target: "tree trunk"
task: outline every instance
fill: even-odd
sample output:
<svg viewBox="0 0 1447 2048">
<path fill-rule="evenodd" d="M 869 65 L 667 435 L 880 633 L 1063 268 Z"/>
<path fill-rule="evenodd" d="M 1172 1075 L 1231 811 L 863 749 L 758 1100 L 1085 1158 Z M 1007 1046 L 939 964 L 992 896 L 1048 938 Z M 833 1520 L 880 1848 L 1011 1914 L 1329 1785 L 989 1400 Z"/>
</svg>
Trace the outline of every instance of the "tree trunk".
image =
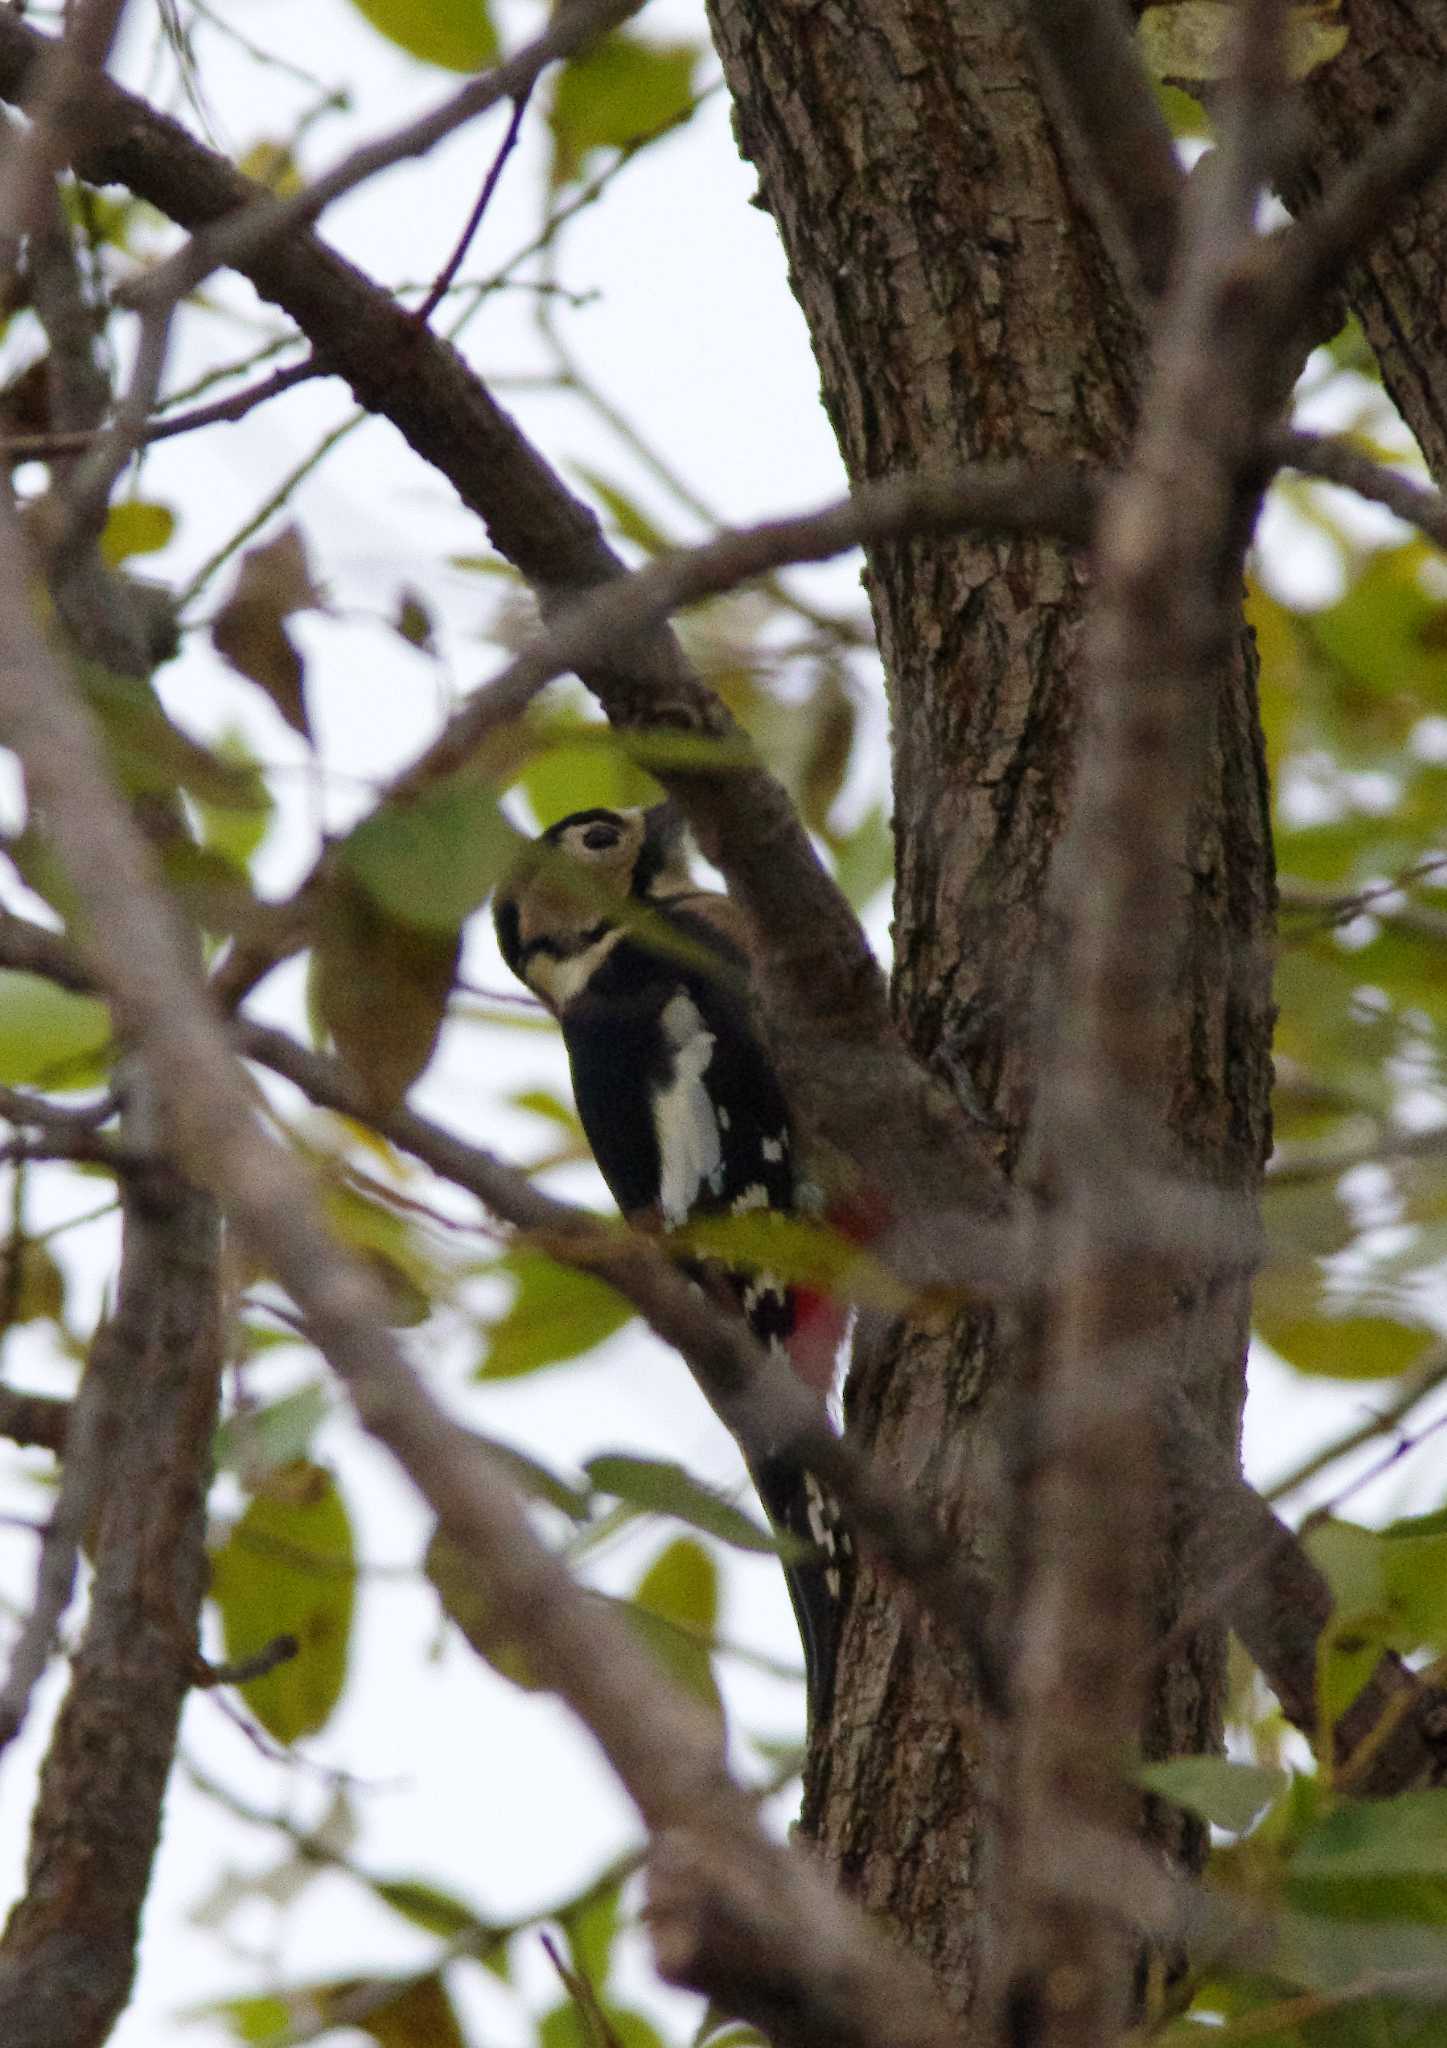
<svg viewBox="0 0 1447 2048">
<path fill-rule="evenodd" d="M 1379 364 L 1389 394 L 1418 441 L 1439 488 L 1447 478 L 1447 353 L 1440 345 L 1447 305 L 1447 184 L 1440 178 L 1409 195 L 1395 211 L 1391 225 L 1348 274 L 1348 296 Z M 1344 12 L 1349 37 L 1340 55 L 1309 78 L 1304 92 L 1312 118 L 1311 149 L 1285 196 L 1300 211 L 1388 124 L 1397 118 L 1425 83 L 1440 79 L 1447 64 L 1447 7 L 1442 0 L 1347 0 Z"/>
<path fill-rule="evenodd" d="M 827 9 L 712 0 L 713 26 L 737 109 L 738 136 L 779 227 L 820 367 L 824 396 L 851 478 L 1004 456 L 1111 461 L 1123 450 L 1142 367 L 1139 326 L 1070 178 L 1012 9 L 996 0 L 962 11 L 927 0 L 842 0 Z M 1016 1167 L 1031 1099 L 1031 989 L 1046 946 L 1041 885 L 1068 812 L 1086 565 L 1055 544 L 927 541 L 873 549 L 867 570 L 892 711 L 896 810 L 895 999 L 900 1024 L 915 1052 L 998 1124 L 1002 1160 Z M 990 1892 L 983 1725 L 949 1665 L 892 1588 L 865 1574 L 847 1624 L 832 1722 L 814 1745 L 805 1820 L 842 1879 L 924 1953 L 955 2008 L 968 2011 L 979 1979 Z M 1191 831 L 1189 934 L 1176 968 L 1170 1101 L 1151 1105 L 1195 1178 L 1235 1191 L 1254 1187 L 1268 1144 L 1272 881 L 1266 783 L 1248 645 L 1223 685 L 1208 787 Z M 974 1310 L 907 1321 L 860 1348 L 849 1387 L 850 1423 L 1004 1581 L 1018 1388 L 1029 1367 L 1022 1318 Z M 1163 1363 L 1227 1444 L 1236 1441 L 1248 1320 L 1248 1276 L 1221 1268 L 1180 1302 Z M 1219 1744 L 1224 1635 L 1208 1627 L 1163 1665 L 1143 1742 L 1153 1755 Z M 1155 1618 L 1164 1633 L 1187 1595 L 1175 1543 L 1160 1568 Z M 1196 1830 L 1158 1816 L 1177 1853 L 1194 1863 L 1204 1847 Z"/>
</svg>

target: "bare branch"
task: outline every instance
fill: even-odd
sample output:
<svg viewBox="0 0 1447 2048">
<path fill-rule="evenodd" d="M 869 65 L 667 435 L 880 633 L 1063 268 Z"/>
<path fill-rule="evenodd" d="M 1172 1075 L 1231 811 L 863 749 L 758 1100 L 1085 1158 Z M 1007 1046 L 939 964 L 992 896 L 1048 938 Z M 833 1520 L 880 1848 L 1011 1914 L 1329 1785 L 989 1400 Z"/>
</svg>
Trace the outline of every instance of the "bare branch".
<svg viewBox="0 0 1447 2048">
<path fill-rule="evenodd" d="M 63 1452 L 72 1414 L 72 1403 L 62 1398 L 24 1391 L 8 1386 L 0 1386 L 0 1434 L 20 1446 L 43 1448 L 59 1455 Z"/>
<path fill-rule="evenodd" d="M 300 1646 L 295 1635 L 279 1634 L 249 1657 L 234 1663 L 211 1664 L 198 1657 L 193 1675 L 194 1681 L 201 1688 L 242 1685 L 267 1674 L 298 1655 Z"/>
<path fill-rule="evenodd" d="M 332 374 L 316 357 L 310 356 L 302 362 L 284 367 L 227 398 L 148 421 L 139 439 L 144 446 L 216 424 L 238 422 L 262 404 L 306 382 Z M 18 436 L 0 440 L 0 457 L 17 461 L 86 453 L 96 445 L 101 429 L 93 429 Z"/>
<path fill-rule="evenodd" d="M 485 215 L 506 164 L 516 145 L 528 104 L 531 87 L 518 94 L 504 135 L 456 244 L 413 317 L 419 326 L 427 325 L 436 309 L 451 287 Z"/>
<path fill-rule="evenodd" d="M 70 1420 L 61 1493 L 78 1488 L 95 1545 L 89 1616 L 45 1763 L 33 1819 L 26 1886 L 0 1942 L 0 2033 L 9 2048 L 44 2048 L 62 2038 L 70 2048 L 99 2048 L 130 1991 L 141 1910 L 146 1895 L 182 1701 L 192 1681 L 199 1607 L 206 1584 L 204 1506 L 222 1357 L 217 1274 L 219 1243 L 214 1206 L 173 1180 L 164 1198 L 156 1184 L 127 1206 L 116 1313 L 97 1338 Z"/>
<path fill-rule="evenodd" d="M 1097 543 L 1097 599 L 1086 638 L 1085 719 L 1074 814 L 1053 861 L 1050 890 L 1064 936 L 1060 968 L 1050 981 L 1034 1139 L 1038 1167 L 1054 1197 L 1038 1248 L 1049 1291 L 1041 1383 L 1029 1389 L 1033 1465 L 1028 1477 L 1029 1561 L 1019 1620 L 1018 1724 L 1011 1788 L 1020 1832 L 1010 1846 L 1013 1910 L 1003 2007 L 1039 2047 L 1105 2048 L 1127 2019 L 1130 1948 L 1110 1914 L 1063 1906 L 1052 1890 L 1053 1843 L 1083 1820 L 1113 1833 L 1132 1818 L 1117 1759 L 1141 1735 L 1143 1667 L 1161 1528 L 1162 1374 L 1183 1370 L 1171 1344 L 1178 1290 L 1206 1283 L 1187 1246 L 1148 1258 L 1123 1257 L 1104 1216 L 1124 1213 L 1128 1235 L 1148 1202 L 1141 1178 L 1170 1168 L 1162 1135 L 1170 1100 L 1169 993 L 1184 929 L 1184 853 L 1191 807 L 1200 799 L 1209 733 L 1238 624 L 1239 575 L 1257 495 L 1257 446 L 1278 401 L 1279 351 L 1262 345 L 1260 296 L 1245 288 L 1273 105 L 1280 85 L 1281 3 L 1264 0 L 1244 10 L 1241 47 L 1217 160 L 1188 192 L 1175 284 L 1165 307 L 1137 445 L 1103 507 Z"/>
<path fill-rule="evenodd" d="M 388 135 L 358 147 L 299 191 L 283 196 L 258 192 L 238 214 L 196 234 L 188 244 L 147 275 L 131 293 L 132 303 L 139 307 L 174 306 L 219 266 L 246 268 L 246 259 L 264 243 L 314 222 L 327 206 L 383 171 L 426 154 L 457 129 L 504 100 L 525 101 L 538 77 L 552 64 L 572 56 L 635 14 L 643 0 L 574 0 L 557 11 L 547 29 L 502 64 L 468 82 L 436 108 Z"/>
<path fill-rule="evenodd" d="M 1308 319 L 1323 295 L 1340 280 L 1344 271 L 1382 232 L 1398 201 L 1440 173 L 1447 150 L 1447 86 L 1435 80 L 1427 85 L 1396 123 L 1368 144 L 1319 202 L 1277 238 L 1276 287 L 1280 320 L 1293 328 Z"/>
<path fill-rule="evenodd" d="M 1273 1503 L 1287 1498 L 1331 1466 L 1371 1442 L 1390 1433 L 1399 1435 L 1404 1422 L 1416 1407 L 1447 1380 L 1447 1344 L 1434 1346 L 1430 1354 L 1397 1383 L 1390 1401 L 1369 1413 L 1364 1421 L 1301 1460 L 1268 1488 L 1265 1495 Z"/>
<path fill-rule="evenodd" d="M 108 1100 L 94 1107 L 78 1108 L 58 1102 L 50 1098 L 0 1084 L 0 1117 L 16 1125 L 72 1134 L 94 1133 L 98 1124 L 114 1111 Z"/>
<path fill-rule="evenodd" d="M 96 1397 L 78 1400 L 68 1417 L 62 1482 L 37 1560 L 35 1590 L 25 1622 L 11 1650 L 8 1672 L 0 1692 L 0 1754 L 11 1743 L 24 1725 L 32 1696 L 53 1652 L 58 1628 L 73 1591 L 80 1543 L 96 1498 L 104 1452 L 103 1436 L 98 1422 Z"/>
<path fill-rule="evenodd" d="M 1269 436 L 1265 447 L 1270 458 L 1281 465 L 1348 489 L 1367 500 L 1378 503 L 1408 523 L 1415 526 L 1440 547 L 1447 549 L 1447 503 L 1439 492 L 1370 458 L 1347 439 L 1285 428 Z"/>
<path fill-rule="evenodd" d="M 503 670 L 468 700 L 414 765 L 393 784 L 388 796 L 404 799 L 465 764 L 485 739 L 520 713 L 543 686 L 571 670 L 587 675 L 603 653 L 642 639 L 679 610 L 785 567 L 822 561 L 882 540 L 973 533 L 1053 534 L 1083 546 L 1090 540 L 1095 502 L 1095 483 L 1087 471 L 1065 466 L 983 466 L 951 475 L 890 477 L 869 483 L 816 511 L 729 530 L 693 547 L 676 550 L 572 603 Z M 701 731 L 742 755 L 748 743 L 703 684 L 693 683 L 627 721 Z M 730 769 L 747 769 L 748 758 L 729 762 Z"/>
<path fill-rule="evenodd" d="M 48 207 L 55 177 L 85 135 L 90 100 L 102 75 L 125 0 L 80 0 L 70 11 L 65 35 L 48 43 L 30 104 L 31 124 L 26 134 L 10 134 L 0 170 L 0 241 L 4 269 L 14 271 L 21 238 L 40 226 Z"/>
</svg>

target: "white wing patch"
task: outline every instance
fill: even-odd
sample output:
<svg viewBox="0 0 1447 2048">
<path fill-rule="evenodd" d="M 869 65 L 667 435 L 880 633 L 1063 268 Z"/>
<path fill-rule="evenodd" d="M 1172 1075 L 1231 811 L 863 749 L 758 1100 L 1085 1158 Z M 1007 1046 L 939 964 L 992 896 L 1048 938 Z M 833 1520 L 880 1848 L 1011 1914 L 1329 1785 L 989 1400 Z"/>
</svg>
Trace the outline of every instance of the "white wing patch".
<svg viewBox="0 0 1447 2048">
<path fill-rule="evenodd" d="M 665 1038 L 673 1054 L 670 1080 L 652 1095 L 652 1110 L 661 1164 L 660 1207 L 666 1228 L 686 1222 L 705 1189 L 716 1195 L 722 1187 L 723 1167 L 720 1127 L 715 1107 L 704 1082 L 716 1041 L 690 996 L 679 992 L 664 1008 L 660 1016 Z"/>
</svg>

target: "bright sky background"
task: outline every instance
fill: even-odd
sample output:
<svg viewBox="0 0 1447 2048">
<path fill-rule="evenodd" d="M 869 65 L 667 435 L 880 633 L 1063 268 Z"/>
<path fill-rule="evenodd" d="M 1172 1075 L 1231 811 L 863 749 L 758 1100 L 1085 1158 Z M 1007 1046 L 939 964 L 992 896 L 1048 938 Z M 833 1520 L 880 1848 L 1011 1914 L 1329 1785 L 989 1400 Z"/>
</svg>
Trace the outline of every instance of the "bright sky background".
<svg viewBox="0 0 1447 2048">
<path fill-rule="evenodd" d="M 818 503 L 843 482 L 772 222 L 755 207 L 718 93 L 685 131 L 640 159 L 563 243 L 563 282 L 598 297 L 558 316 L 592 376 L 725 518 L 743 521 Z M 446 1628 L 414 1569 L 428 1530 L 408 1490 L 339 1417 L 320 1445 L 339 1447 L 364 1559 L 383 1572 L 362 1598 L 354 1675 L 342 1710 L 306 1756 L 361 1779 L 355 1859 L 381 1875 L 426 1875 L 503 1917 L 561 1895 L 629 1839 L 629 1815 L 558 1708 L 505 1686 Z M 385 423 L 366 424 L 292 501 L 336 611 L 297 622 L 327 774 L 320 798 L 333 828 L 355 814 L 372 784 L 415 752 L 452 696 L 488 676 L 498 660 L 483 631 L 498 598 L 495 580 L 436 565 L 484 546 L 475 523 Z M 187 1916 L 233 1873 L 269 1869 L 280 1855 L 276 1837 L 229 1823 L 181 1777 L 173 1789 L 135 2003 L 114 2037 L 117 2048 L 230 2039 L 228 2032 L 173 2022 L 190 2000 L 259 1988 L 252 1957 L 266 1957 L 284 1981 L 425 1964 L 434 1947 L 344 1879 L 322 1875 L 284 1912 L 254 1900 L 211 1931 Z M 631 1331 L 590 1361 L 529 1381 L 467 1390 L 460 1413 L 562 1466 L 604 1447 L 657 1451 L 732 1486 L 738 1459 L 677 1363 Z M 183 511 L 178 539 L 153 568 L 182 584 L 351 406 L 341 384 L 308 385 L 237 425 L 158 446 L 146 459 L 140 490 Z M 303 152 L 310 172 L 444 96 L 454 82 L 395 53 L 341 0 L 232 0 L 227 12 L 259 43 L 353 90 L 353 111 L 318 123 Z M 392 283 L 430 278 L 447 255 L 501 133 L 501 111 L 419 164 L 394 170 L 324 216 L 322 231 L 375 278 Z M 519 387 L 543 362 L 527 295 L 495 296 L 467 334 L 466 351 L 555 464 L 594 464 L 688 532 L 670 504 L 574 399 Z M 159 682 L 174 715 L 204 734 L 242 722 L 262 755 L 298 777 L 297 823 L 272 838 L 264 881 L 281 891 L 311 859 L 305 750 L 251 688 L 230 676 L 199 632 Z M 563 1086 L 561 1047 L 548 1036 L 469 1036 L 448 1048 L 413 1099 L 504 1151 L 537 1154 L 539 1126 L 497 1107 L 498 1095 L 538 1079 Z M 324 1773 L 267 1767 L 212 1696 L 196 1695 L 187 1709 L 183 1753 L 260 1806 L 314 1825 L 331 1795 Z M 236 151 L 285 136 L 313 94 L 256 68 L 219 35 L 201 33 L 200 71 L 217 140 Z M 1251 1465 L 1269 1478 L 1356 1413 L 1373 1392 L 1308 1383 L 1265 1360 L 1247 1428 Z M 465 272 L 489 272 L 535 232 L 542 144 L 532 115 Z M 798 1648 L 776 1566 L 729 1556 L 724 1628 L 795 1662 Z M 24 1787 L 42 1752 L 63 1675 L 58 1669 L 0 1781 L 0 1886 L 13 1893 L 24 1861 Z M 735 1724 L 779 1737 L 797 1732 L 799 1693 L 729 1659 L 724 1668 Z M 172 386 L 240 352 L 234 324 L 191 314 L 180 325 Z M 521 2039 L 513 2011 L 478 1968 L 453 1977 L 478 2038 L 503 2048 Z M 444 665 L 411 653 L 383 623 L 409 585 L 438 617 Z M 129 83 L 152 86 L 153 15 L 136 4 L 122 66 Z M 11 1600 L 25 1599 L 33 1539 L 0 1527 L 0 1583 Z M 75 1235 L 72 1251 L 97 1302 L 112 1260 L 110 1226 Z M 702 13 L 680 0 L 654 0 L 645 21 L 653 35 L 699 35 Z M 856 560 L 812 576 L 806 587 L 838 606 L 861 602 Z M 76 1212 L 73 1183 L 41 1175 L 32 1225 Z M 413 1344 L 418 1363 L 445 1392 L 463 1386 L 467 1359 Z M 656 1528 L 622 1549 L 604 1578 L 622 1588 L 664 1538 Z M 12 1341 L 15 1379 L 47 1384 L 43 1345 L 25 1331 Z M 300 978 L 290 970 L 267 984 L 265 1009 L 296 1027 Z M 540 2011 L 560 1992 L 535 1942 L 523 1967 Z M 480 929 L 469 971 L 491 987 L 506 979 Z M 541 26 L 541 8 L 514 6 L 504 24 L 514 42 Z M 10 1486 L 22 1513 L 43 1512 L 41 1493 Z M 257 312 L 246 287 L 224 286 L 226 305 Z M 3 1469 L 43 1471 L 47 1461 L 10 1453 Z M 1283 573 L 1322 574 L 1306 551 Z M 873 760 L 885 776 L 882 705 Z M 591 1196 L 597 1184 L 575 1174 L 567 1188 Z"/>
</svg>

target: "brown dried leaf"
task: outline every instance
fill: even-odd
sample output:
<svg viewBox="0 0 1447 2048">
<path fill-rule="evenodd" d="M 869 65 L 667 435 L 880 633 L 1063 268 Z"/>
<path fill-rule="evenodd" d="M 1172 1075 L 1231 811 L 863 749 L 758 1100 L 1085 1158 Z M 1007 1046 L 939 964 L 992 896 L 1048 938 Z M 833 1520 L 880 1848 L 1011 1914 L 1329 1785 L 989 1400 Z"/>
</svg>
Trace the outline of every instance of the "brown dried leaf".
<svg viewBox="0 0 1447 2048">
<path fill-rule="evenodd" d="M 454 982 L 461 948 L 461 932 L 416 927 L 385 913 L 363 889 L 343 872 L 334 878 L 320 915 L 313 946 L 313 990 L 317 1008 L 343 1059 L 365 1086 L 377 1108 L 395 1107 L 432 1057 Z"/>
<path fill-rule="evenodd" d="M 310 575 L 303 538 L 296 526 L 288 526 L 275 539 L 244 554 L 234 587 L 212 623 L 211 637 L 219 654 L 264 690 L 288 724 L 310 743 L 312 737 L 303 693 L 304 663 L 285 628 L 285 621 L 294 612 L 321 607 L 322 597 Z"/>
</svg>

